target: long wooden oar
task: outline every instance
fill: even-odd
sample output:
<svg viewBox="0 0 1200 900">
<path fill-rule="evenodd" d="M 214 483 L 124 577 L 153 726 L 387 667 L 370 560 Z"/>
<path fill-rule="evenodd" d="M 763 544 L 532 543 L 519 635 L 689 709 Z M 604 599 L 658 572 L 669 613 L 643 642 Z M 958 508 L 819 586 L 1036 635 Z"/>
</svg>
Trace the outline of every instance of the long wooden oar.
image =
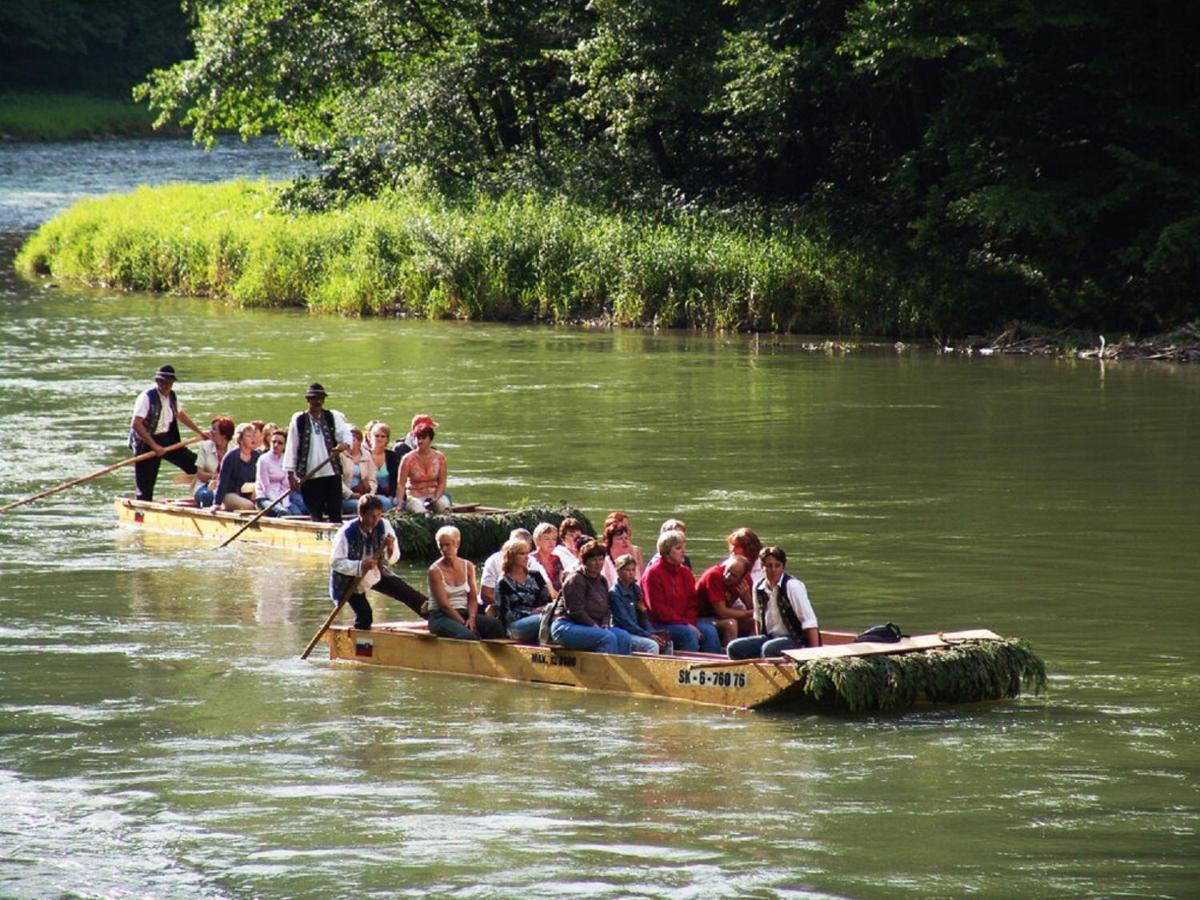
<svg viewBox="0 0 1200 900">
<path fill-rule="evenodd" d="M 159 454 L 155 451 L 147 451 L 116 464 L 109 466 L 90 475 L 69 481 L 28 497 L 10 503 L 0 507 L 0 513 L 11 509 L 81 484 L 86 483 L 116 470 L 135 463 L 149 459 Z M 203 435 L 199 435 L 194 438 L 171 445 L 163 450 L 163 454 L 188 446 L 204 439 Z"/>
<path fill-rule="evenodd" d="M 321 463 L 312 469 L 297 483 L 295 488 L 290 488 L 276 499 L 269 505 L 261 510 L 244 524 L 232 535 L 214 549 L 222 549 L 231 543 L 246 530 L 311 478 L 314 474 L 325 466 L 331 458 L 330 454 Z"/>
<path fill-rule="evenodd" d="M 326 632 L 349 599 L 358 589 L 366 573 L 363 573 L 350 585 L 340 598 L 334 609 L 328 616 L 318 631 L 310 641 L 300 656 L 300 660 L 305 660 Z M 381 561 L 385 550 L 386 543 L 371 558 L 377 561 Z"/>
</svg>

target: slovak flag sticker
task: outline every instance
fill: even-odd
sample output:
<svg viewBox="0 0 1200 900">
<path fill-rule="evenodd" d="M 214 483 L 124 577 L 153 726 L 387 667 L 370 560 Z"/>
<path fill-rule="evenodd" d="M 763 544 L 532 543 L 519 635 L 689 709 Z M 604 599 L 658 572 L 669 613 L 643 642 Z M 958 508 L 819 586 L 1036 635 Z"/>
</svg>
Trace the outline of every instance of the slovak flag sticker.
<svg viewBox="0 0 1200 900">
<path fill-rule="evenodd" d="M 369 640 L 355 640 L 355 657 L 373 657 L 373 642 Z"/>
</svg>

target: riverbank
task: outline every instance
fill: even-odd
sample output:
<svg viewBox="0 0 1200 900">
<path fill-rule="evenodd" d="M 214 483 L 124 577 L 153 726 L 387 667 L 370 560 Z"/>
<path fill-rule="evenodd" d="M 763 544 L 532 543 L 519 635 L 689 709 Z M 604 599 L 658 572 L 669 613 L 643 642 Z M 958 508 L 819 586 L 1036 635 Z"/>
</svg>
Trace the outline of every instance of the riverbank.
<svg viewBox="0 0 1200 900">
<path fill-rule="evenodd" d="M 147 136 L 154 134 L 152 114 L 146 109 L 126 99 L 65 93 L 0 92 L 0 140 L 47 141 L 104 138 L 118 136 Z"/>
<path fill-rule="evenodd" d="M 207 186 L 171 185 L 83 201 L 42 226 L 21 250 L 16 265 L 26 273 L 130 290 L 160 291 L 225 299 L 247 307 L 296 307 L 323 313 L 506 321 L 579 322 L 838 334 L 921 335 L 932 328 L 919 301 L 937 295 L 931 286 L 901 273 L 864 251 L 838 246 L 817 227 L 768 230 L 697 216 L 650 221 L 523 193 L 456 206 L 431 193 L 398 192 L 329 212 L 292 214 L 277 209 L 280 184 L 240 181 Z"/>
<path fill-rule="evenodd" d="M 965 336 L 947 324 L 958 286 L 920 273 L 893 256 L 846 245 L 818 222 L 768 228 L 698 214 L 655 220 L 599 211 L 560 199 L 520 193 L 455 205 L 432 192 L 401 191 L 326 212 L 285 212 L 277 202 L 284 183 L 236 181 L 212 185 L 174 184 L 82 201 L 40 227 L 17 256 L 16 267 L 27 274 L 120 289 L 212 297 L 247 307 L 292 307 L 325 314 L 666 327 L 857 336 L 873 335 L 906 341 L 934 340 L 941 351 L 1200 361 L 1200 340 L 1194 323 L 1146 340 L 1128 336 L 1102 341 L 1098 332 L 1008 327 L 989 338 Z"/>
</svg>

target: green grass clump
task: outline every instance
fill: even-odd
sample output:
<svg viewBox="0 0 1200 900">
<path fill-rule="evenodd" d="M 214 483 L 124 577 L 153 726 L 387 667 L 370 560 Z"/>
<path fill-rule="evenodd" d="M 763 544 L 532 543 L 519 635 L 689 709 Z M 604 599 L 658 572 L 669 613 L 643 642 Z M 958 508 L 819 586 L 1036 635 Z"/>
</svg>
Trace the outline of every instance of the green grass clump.
<svg viewBox="0 0 1200 900">
<path fill-rule="evenodd" d="M 0 92 L 0 134 L 13 139 L 42 141 L 90 138 L 110 136 L 135 136 L 152 134 L 153 117 L 149 111 L 129 100 L 74 94 L 19 92 Z"/>
<path fill-rule="evenodd" d="M 854 711 L 881 711 L 907 707 L 923 699 L 933 703 L 971 703 L 1015 697 L 1024 689 L 1037 694 L 1046 687 L 1045 665 L 1024 640 L 1006 639 L 1002 640 L 970 640 L 942 649 L 895 654 L 811 660 L 797 665 L 803 693 L 819 704 Z"/>
<path fill-rule="evenodd" d="M 437 560 L 439 553 L 435 540 L 436 531 L 444 525 L 455 525 L 461 532 L 460 556 L 480 564 L 507 541 L 511 531 L 517 528 L 524 528 L 532 533 L 535 527 L 543 521 L 558 526 L 565 517 L 578 518 L 588 533 L 592 533 L 590 520 L 578 510 L 565 506 L 561 508 L 539 507 L 525 507 L 504 513 L 441 515 L 416 515 L 400 510 L 389 511 L 388 516 L 394 527 L 405 559 Z"/>
<path fill-rule="evenodd" d="M 81 202 L 41 227 L 24 246 L 16 263 L 22 271 L 128 290 L 148 290 L 224 298 L 249 307 L 301 307 L 317 312 L 357 316 L 405 314 L 435 318 L 564 322 L 600 320 L 616 324 L 819 333 L 910 334 L 925 331 L 915 280 L 902 279 L 885 262 L 840 246 L 820 228 L 795 225 L 773 229 L 731 222 L 712 214 L 654 218 L 602 211 L 564 199 L 523 193 L 453 204 L 430 192 L 412 188 L 322 213 L 287 213 L 276 204 L 282 185 L 242 182 L 213 185 L 169 185 Z"/>
</svg>

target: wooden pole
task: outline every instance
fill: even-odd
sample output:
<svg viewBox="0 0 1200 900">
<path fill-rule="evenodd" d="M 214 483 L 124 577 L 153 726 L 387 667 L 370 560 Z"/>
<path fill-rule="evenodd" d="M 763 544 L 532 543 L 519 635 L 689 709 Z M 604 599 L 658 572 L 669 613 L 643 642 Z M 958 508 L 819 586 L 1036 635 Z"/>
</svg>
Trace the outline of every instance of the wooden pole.
<svg viewBox="0 0 1200 900">
<path fill-rule="evenodd" d="M 330 454 L 320 464 L 309 471 L 297 484 L 295 488 L 290 488 L 268 506 L 259 511 L 231 536 L 214 549 L 222 549 L 231 543 L 240 535 L 303 484 L 315 473 L 325 466 L 331 458 Z"/>
<path fill-rule="evenodd" d="M 349 585 L 330 614 L 302 652 L 300 659 L 305 660 L 326 632 L 349 599 L 358 589 L 365 575 L 364 572 Z M 386 544 L 371 558 L 377 561 L 382 561 Z"/>
<path fill-rule="evenodd" d="M 0 513 L 75 486 L 89 482 L 104 475 L 129 465 L 149 459 L 159 454 L 155 450 L 146 452 L 100 470 L 90 475 L 69 481 L 28 497 L 10 503 L 0 507 Z M 203 435 L 199 435 L 194 438 L 171 445 L 163 450 L 163 455 L 177 449 L 185 447 L 204 439 Z"/>
<path fill-rule="evenodd" d="M 699 662 L 688 665 L 687 670 L 722 668 L 750 665 L 763 664 L 771 664 L 776 665 L 780 664 L 777 660 L 781 658 L 769 658 L 757 657 L 741 660 L 719 660 L 711 662 Z"/>
</svg>

